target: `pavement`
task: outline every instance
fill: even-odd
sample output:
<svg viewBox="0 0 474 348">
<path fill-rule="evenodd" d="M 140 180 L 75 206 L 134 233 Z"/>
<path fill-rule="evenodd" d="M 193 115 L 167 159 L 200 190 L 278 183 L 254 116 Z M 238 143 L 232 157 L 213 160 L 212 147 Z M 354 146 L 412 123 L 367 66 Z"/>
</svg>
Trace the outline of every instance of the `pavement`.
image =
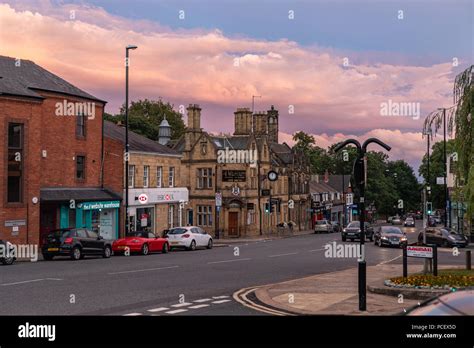
<svg viewBox="0 0 474 348">
<path fill-rule="evenodd" d="M 237 244 L 257 242 L 273 240 L 285 238 L 289 238 L 303 235 L 314 234 L 314 230 L 303 230 L 299 231 L 293 230 L 295 231 L 283 230 L 285 231 L 276 232 L 272 234 L 267 234 L 245 238 L 222 238 L 214 239 L 214 246 L 224 246 L 232 244 Z"/>
</svg>

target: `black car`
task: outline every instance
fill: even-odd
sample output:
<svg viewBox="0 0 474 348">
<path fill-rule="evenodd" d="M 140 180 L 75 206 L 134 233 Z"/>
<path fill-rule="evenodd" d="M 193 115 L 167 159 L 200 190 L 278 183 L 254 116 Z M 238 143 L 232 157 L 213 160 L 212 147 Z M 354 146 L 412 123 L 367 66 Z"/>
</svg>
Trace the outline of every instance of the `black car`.
<svg viewBox="0 0 474 348">
<path fill-rule="evenodd" d="M 435 244 L 439 246 L 448 247 L 465 247 L 469 244 L 467 236 L 456 232 L 455 230 L 443 227 L 429 227 L 425 229 L 426 233 L 426 244 Z M 419 243 L 423 243 L 423 231 L 419 233 L 418 239 Z"/>
<path fill-rule="evenodd" d="M 382 226 L 375 232 L 374 239 L 374 244 L 380 246 L 380 247 L 385 246 L 392 246 L 401 247 L 407 244 L 407 239 L 406 235 L 402 232 L 400 228 L 392 226 Z"/>
<path fill-rule="evenodd" d="M 406 218 L 404 222 L 404 226 L 407 227 L 415 227 L 415 219 L 411 216 L 410 216 Z"/>
<path fill-rule="evenodd" d="M 42 252 L 44 260 L 51 260 L 56 256 L 69 256 L 74 260 L 78 260 L 87 255 L 103 256 L 105 258 L 109 258 L 112 253 L 112 245 L 110 241 L 105 240 L 95 232 L 82 228 L 76 229 L 61 229 L 53 231 L 45 239 L 42 248 Z"/>
<path fill-rule="evenodd" d="M 16 259 L 15 255 L 14 254 L 14 249 L 13 245 L 9 242 L 8 241 L 0 240 L 0 262 L 5 265 L 9 265 L 13 264 Z"/>
<path fill-rule="evenodd" d="M 346 241 L 346 239 L 348 239 L 352 241 L 356 239 L 360 239 L 360 222 L 358 221 L 355 221 L 351 222 L 343 229 L 341 233 L 342 237 L 342 241 Z M 365 222 L 365 239 L 372 241 L 373 241 L 374 234 L 374 230 L 372 226 L 367 222 Z"/>
</svg>

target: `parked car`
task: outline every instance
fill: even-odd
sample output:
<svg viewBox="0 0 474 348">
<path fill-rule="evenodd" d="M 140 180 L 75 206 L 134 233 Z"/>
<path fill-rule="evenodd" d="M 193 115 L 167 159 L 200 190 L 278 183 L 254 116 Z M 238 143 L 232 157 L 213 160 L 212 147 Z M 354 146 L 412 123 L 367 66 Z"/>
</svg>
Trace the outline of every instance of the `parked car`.
<svg viewBox="0 0 474 348">
<path fill-rule="evenodd" d="M 407 227 L 415 227 L 415 222 L 414 218 L 410 216 L 411 217 L 407 217 L 404 222 L 404 226 Z"/>
<path fill-rule="evenodd" d="M 342 241 L 346 241 L 346 239 L 350 239 L 352 241 L 356 239 L 360 239 L 360 222 L 358 221 L 353 221 L 348 224 L 347 227 L 343 229 L 341 233 L 342 239 Z M 368 240 L 373 241 L 374 231 L 373 227 L 367 222 L 366 221 L 364 225 L 365 235 L 365 239 Z"/>
<path fill-rule="evenodd" d="M 395 216 L 388 216 L 386 221 L 387 223 L 391 223 L 394 217 Z"/>
<path fill-rule="evenodd" d="M 77 261 L 87 255 L 92 255 L 96 256 L 100 255 L 108 259 L 112 253 L 112 246 L 111 241 L 106 240 L 95 232 L 84 228 L 78 228 L 76 229 L 60 229 L 52 231 L 45 239 L 43 242 L 42 253 L 44 260 L 51 260 L 56 256 L 68 256 Z"/>
<path fill-rule="evenodd" d="M 466 247 L 469 243 L 468 237 L 462 234 L 456 232 L 456 230 L 443 227 L 428 227 L 425 229 L 426 233 L 426 244 L 435 244 L 439 246 L 448 247 Z M 423 231 L 421 231 L 418 236 L 418 242 L 421 243 L 423 242 Z"/>
<path fill-rule="evenodd" d="M 0 240 L 0 262 L 4 265 L 12 265 L 16 259 L 15 255 L 14 254 L 14 245 L 9 242 L 4 240 Z"/>
<path fill-rule="evenodd" d="M 374 244 L 380 247 L 385 246 L 392 246 L 401 247 L 407 244 L 407 238 L 405 234 L 401 230 L 399 227 L 389 226 L 382 226 L 377 229 L 374 235 Z"/>
<path fill-rule="evenodd" d="M 147 255 L 151 252 L 156 252 L 167 253 L 169 250 L 169 244 L 167 238 L 161 238 L 150 232 L 134 232 L 130 234 L 130 235 L 120 239 L 115 240 L 112 245 L 112 249 L 114 253 L 125 253 L 126 249 L 131 253 L 140 253 L 143 255 Z"/>
<path fill-rule="evenodd" d="M 402 225 L 402 221 L 400 217 L 398 216 L 394 216 L 392 219 L 391 223 L 393 224 L 391 225 Z"/>
<path fill-rule="evenodd" d="M 421 316 L 462 315 L 470 316 L 474 315 L 474 290 L 470 289 L 468 290 L 464 290 L 452 292 L 436 297 L 425 302 L 418 306 L 412 308 L 407 311 L 406 315 L 413 316 Z"/>
<path fill-rule="evenodd" d="M 211 236 L 205 231 L 201 228 L 196 226 L 187 226 L 185 227 L 178 227 L 170 229 L 166 237 L 168 240 L 169 245 L 171 250 L 175 248 L 184 248 L 188 250 L 194 250 L 199 247 L 205 247 L 210 250 L 213 246 L 213 241 Z"/>
<path fill-rule="evenodd" d="M 327 233 L 331 233 L 334 232 L 334 229 L 330 222 L 327 220 L 317 220 L 314 228 L 314 232 L 315 234 L 323 232 Z"/>
</svg>

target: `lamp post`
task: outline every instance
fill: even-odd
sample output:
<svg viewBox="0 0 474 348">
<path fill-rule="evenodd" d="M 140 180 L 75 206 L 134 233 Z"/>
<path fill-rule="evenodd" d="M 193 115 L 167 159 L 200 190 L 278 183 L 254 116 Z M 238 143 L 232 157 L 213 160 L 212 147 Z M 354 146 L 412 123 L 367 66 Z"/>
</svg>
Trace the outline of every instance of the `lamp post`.
<svg viewBox="0 0 474 348">
<path fill-rule="evenodd" d="M 134 50 L 138 47 L 134 45 L 127 45 L 126 48 L 126 53 L 125 66 L 126 70 L 125 83 L 126 84 L 125 89 L 125 179 L 125 206 L 126 212 L 125 235 L 127 236 L 129 233 L 129 181 L 129 132 L 128 111 L 129 105 L 128 101 L 129 85 L 129 50 Z"/>
<path fill-rule="evenodd" d="M 371 143 L 376 143 L 390 152 L 391 147 L 376 138 L 369 138 L 361 145 L 356 139 L 349 139 L 340 144 L 335 147 L 335 152 L 339 151 L 347 145 L 352 144 L 356 146 L 358 155 L 354 164 L 353 173 L 355 184 L 358 190 L 359 201 L 358 208 L 359 206 L 360 226 L 360 245 L 361 257 L 358 264 L 358 281 L 359 303 L 359 311 L 366 311 L 366 270 L 365 251 L 364 247 L 365 241 L 365 203 L 366 169 L 365 162 L 367 146 Z"/>
</svg>

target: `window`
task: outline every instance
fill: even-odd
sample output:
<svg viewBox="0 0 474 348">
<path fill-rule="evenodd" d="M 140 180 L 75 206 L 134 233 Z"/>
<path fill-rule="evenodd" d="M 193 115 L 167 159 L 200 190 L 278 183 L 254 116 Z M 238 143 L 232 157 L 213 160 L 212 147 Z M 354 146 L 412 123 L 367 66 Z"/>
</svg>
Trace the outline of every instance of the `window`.
<svg viewBox="0 0 474 348">
<path fill-rule="evenodd" d="M 159 166 L 161 167 L 157 167 L 157 181 L 156 185 L 159 189 L 160 188 L 162 187 L 163 173 L 163 167 Z"/>
<path fill-rule="evenodd" d="M 149 171 L 150 167 L 148 166 L 144 166 L 143 181 L 143 187 L 149 187 Z"/>
<path fill-rule="evenodd" d="M 197 214 L 198 224 L 200 226 L 212 226 L 212 206 L 197 206 L 198 210 Z"/>
<path fill-rule="evenodd" d="M 135 165 L 129 165 L 128 172 L 128 184 L 129 188 L 133 188 L 135 185 Z"/>
<path fill-rule="evenodd" d="M 252 189 L 256 189 L 257 187 L 257 172 L 256 168 L 252 168 L 250 169 L 251 183 L 251 187 Z"/>
<path fill-rule="evenodd" d="M 88 236 L 85 229 L 78 229 L 76 232 L 77 237 L 82 238 L 88 238 Z"/>
<path fill-rule="evenodd" d="M 168 226 L 171 228 L 175 226 L 173 224 L 174 220 L 174 206 L 172 205 L 170 205 L 168 209 Z"/>
<path fill-rule="evenodd" d="M 174 167 L 170 167 L 169 170 L 168 181 L 169 187 L 174 187 L 174 183 L 175 169 Z"/>
<path fill-rule="evenodd" d="M 86 160 L 85 156 L 81 155 L 77 155 L 79 156 L 76 156 L 76 179 L 79 180 L 85 180 L 85 164 Z"/>
<path fill-rule="evenodd" d="M 23 158 L 23 125 L 15 123 L 8 123 L 8 159 L 7 198 L 8 203 L 21 203 L 23 194 L 23 168 L 22 164 Z"/>
<path fill-rule="evenodd" d="M 86 116 L 84 115 L 80 115 L 76 116 L 76 136 L 81 137 L 85 137 L 86 135 Z"/>
<path fill-rule="evenodd" d="M 198 168 L 197 171 L 197 188 L 200 189 L 207 189 L 212 188 L 212 168 Z"/>
<path fill-rule="evenodd" d="M 88 230 L 87 232 L 89 237 L 89 238 L 98 239 L 99 235 L 99 234 L 93 231 Z"/>
</svg>

